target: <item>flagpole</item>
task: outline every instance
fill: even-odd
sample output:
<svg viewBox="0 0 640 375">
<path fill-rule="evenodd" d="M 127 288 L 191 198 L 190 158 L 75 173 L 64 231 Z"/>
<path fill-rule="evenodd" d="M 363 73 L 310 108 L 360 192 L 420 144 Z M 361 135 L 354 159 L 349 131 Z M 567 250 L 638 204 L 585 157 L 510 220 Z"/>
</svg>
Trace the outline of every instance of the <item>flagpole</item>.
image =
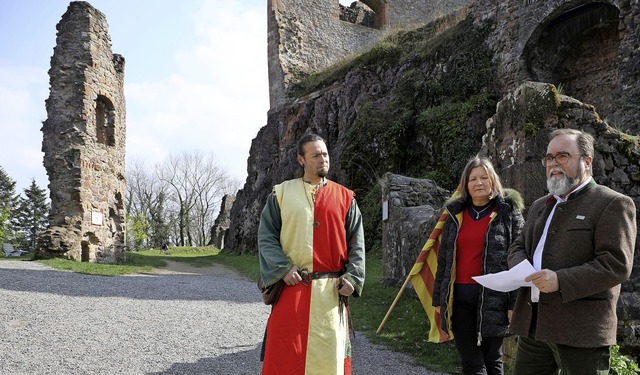
<svg viewBox="0 0 640 375">
<path fill-rule="evenodd" d="M 388 319 L 391 313 L 398 301 L 409 282 L 410 280 L 411 275 L 409 274 L 404 282 L 398 293 L 385 316 L 379 326 L 376 332 L 378 335 L 382 329 L 384 325 Z"/>
</svg>

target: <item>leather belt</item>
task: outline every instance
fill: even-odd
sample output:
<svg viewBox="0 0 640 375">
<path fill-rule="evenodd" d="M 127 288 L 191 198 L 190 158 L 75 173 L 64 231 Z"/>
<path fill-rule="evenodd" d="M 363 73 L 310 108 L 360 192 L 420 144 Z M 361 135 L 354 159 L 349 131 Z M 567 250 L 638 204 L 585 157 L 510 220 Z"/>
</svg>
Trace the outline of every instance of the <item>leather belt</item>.
<svg viewBox="0 0 640 375">
<path fill-rule="evenodd" d="M 342 276 L 344 272 L 340 271 L 320 272 L 309 272 L 305 270 L 301 270 L 300 273 L 303 282 L 308 283 L 312 281 L 310 280 L 325 278 L 338 278 Z"/>
</svg>

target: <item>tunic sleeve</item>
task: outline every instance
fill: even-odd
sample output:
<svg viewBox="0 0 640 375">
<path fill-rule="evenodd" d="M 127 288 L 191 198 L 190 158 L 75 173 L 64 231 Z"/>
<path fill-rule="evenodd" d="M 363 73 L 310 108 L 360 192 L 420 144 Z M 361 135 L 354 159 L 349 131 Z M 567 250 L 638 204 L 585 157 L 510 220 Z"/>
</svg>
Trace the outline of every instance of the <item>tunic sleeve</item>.
<svg viewBox="0 0 640 375">
<path fill-rule="evenodd" d="M 365 279 L 365 246 L 363 225 L 361 213 L 355 199 L 353 199 L 351 204 L 347 213 L 345 224 L 348 255 L 348 262 L 346 266 L 346 270 L 345 277 L 353 284 L 354 288 L 353 296 L 358 297 L 361 295 Z"/>
<path fill-rule="evenodd" d="M 261 215 L 258 231 L 258 238 L 259 258 L 261 275 L 265 286 L 272 285 L 285 276 L 292 266 L 291 262 L 286 257 L 280 243 L 280 233 L 282 225 L 280 210 L 275 193 L 271 193 L 268 198 Z"/>
</svg>

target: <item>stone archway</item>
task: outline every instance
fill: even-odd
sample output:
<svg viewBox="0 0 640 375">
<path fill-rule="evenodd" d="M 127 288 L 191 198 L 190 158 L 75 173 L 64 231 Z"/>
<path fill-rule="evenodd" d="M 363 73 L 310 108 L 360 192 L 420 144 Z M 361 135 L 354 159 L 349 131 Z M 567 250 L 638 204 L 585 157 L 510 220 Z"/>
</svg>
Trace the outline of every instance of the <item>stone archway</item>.
<svg viewBox="0 0 640 375">
<path fill-rule="evenodd" d="M 617 7 L 605 2 L 593 2 L 565 8 L 560 8 L 539 25 L 525 46 L 523 54 L 527 71 L 534 80 L 553 84 L 560 88 L 563 93 L 595 106 L 600 115 L 605 116 L 611 113 L 613 105 L 613 94 L 619 81 L 617 62 L 618 51 L 622 37 L 620 30 L 620 12 Z"/>
<path fill-rule="evenodd" d="M 388 5 L 386 0 L 361 0 L 359 1 L 354 1 L 348 6 L 341 2 L 340 3 L 341 12 L 340 15 L 340 20 L 378 29 L 381 29 L 385 27 L 387 23 L 387 11 Z"/>
<path fill-rule="evenodd" d="M 105 95 L 98 95 L 95 103 L 96 141 L 101 144 L 104 144 L 108 146 L 115 146 L 115 125 L 116 119 L 114 106 L 111 100 L 109 100 Z"/>
<path fill-rule="evenodd" d="M 376 15 L 375 28 L 384 28 L 388 22 L 387 18 L 388 2 L 387 0 L 360 0 L 365 4 L 371 8 Z"/>
</svg>

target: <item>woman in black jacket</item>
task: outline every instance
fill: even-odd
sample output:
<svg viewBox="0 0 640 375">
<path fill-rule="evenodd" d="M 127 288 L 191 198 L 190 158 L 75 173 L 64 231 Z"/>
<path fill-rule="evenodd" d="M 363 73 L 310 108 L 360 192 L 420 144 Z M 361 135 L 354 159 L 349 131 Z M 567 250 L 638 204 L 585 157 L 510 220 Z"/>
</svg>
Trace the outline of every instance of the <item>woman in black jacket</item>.
<svg viewBox="0 0 640 375">
<path fill-rule="evenodd" d="M 459 196 L 446 204 L 449 216 L 444 225 L 438 257 L 438 263 L 434 289 L 433 304 L 442 316 L 442 329 L 453 333 L 456 347 L 461 358 L 463 375 L 474 375 L 478 374 L 503 375 L 502 346 L 503 338 L 509 335 L 508 326 L 516 296 L 515 292 L 503 293 L 482 287 L 471 277 L 507 270 L 507 250 L 519 234 L 524 224 L 522 213 L 523 204 L 521 196 L 514 190 L 504 189 L 490 161 L 483 157 L 474 157 L 465 166 L 458 188 Z"/>
</svg>

